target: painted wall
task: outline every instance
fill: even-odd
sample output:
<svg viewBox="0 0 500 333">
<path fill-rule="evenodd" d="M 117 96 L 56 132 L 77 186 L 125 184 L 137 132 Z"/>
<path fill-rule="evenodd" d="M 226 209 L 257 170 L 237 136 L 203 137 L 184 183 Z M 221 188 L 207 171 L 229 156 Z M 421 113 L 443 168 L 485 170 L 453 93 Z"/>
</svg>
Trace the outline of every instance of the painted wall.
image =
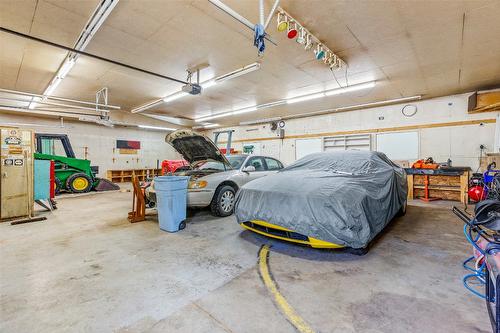
<svg viewBox="0 0 500 333">
<path fill-rule="evenodd" d="M 156 168 L 157 160 L 170 159 L 176 159 L 181 157 L 164 140 L 167 132 L 161 131 L 140 129 L 132 127 L 108 127 L 87 123 L 65 120 L 62 128 L 59 120 L 50 118 L 41 118 L 29 116 L 0 113 L 0 126 L 19 124 L 25 124 L 23 127 L 32 129 L 38 133 L 68 134 L 74 151 L 77 158 L 85 158 L 85 151 L 87 151 L 86 158 L 92 161 L 92 165 L 99 165 L 99 177 L 106 177 L 106 170 L 113 169 L 123 169 Z M 116 139 L 141 141 L 141 148 L 137 155 L 121 155 L 116 148 Z"/>
<path fill-rule="evenodd" d="M 479 164 L 480 144 L 484 144 L 488 153 L 495 150 L 495 121 L 499 112 L 472 114 L 467 114 L 467 99 L 470 94 L 462 94 L 415 102 L 332 114 L 298 119 L 287 120 L 285 128 L 285 139 L 276 139 L 268 124 L 234 127 L 235 131 L 233 137 L 235 149 L 242 150 L 243 143 L 260 143 L 260 153 L 276 157 L 288 164 L 295 160 L 295 140 L 306 137 L 323 137 L 351 131 L 366 131 L 372 134 L 372 149 L 376 151 L 376 131 L 417 131 L 419 135 L 419 158 L 425 158 L 431 156 L 438 162 L 445 162 L 449 157 L 455 166 L 470 166 L 473 170 L 477 169 Z M 407 104 L 417 105 L 418 112 L 412 117 L 405 117 L 400 110 Z M 207 136 L 212 137 L 212 131 L 208 131 Z"/>
</svg>

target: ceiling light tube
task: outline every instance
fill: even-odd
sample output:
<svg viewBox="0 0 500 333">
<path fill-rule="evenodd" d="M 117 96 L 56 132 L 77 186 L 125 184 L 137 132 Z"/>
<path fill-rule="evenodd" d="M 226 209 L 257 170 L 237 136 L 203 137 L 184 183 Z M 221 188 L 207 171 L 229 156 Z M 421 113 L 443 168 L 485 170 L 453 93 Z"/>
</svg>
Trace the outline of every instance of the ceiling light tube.
<svg viewBox="0 0 500 333">
<path fill-rule="evenodd" d="M 136 125 L 140 128 L 147 129 L 159 130 L 170 131 L 174 131 L 178 129 L 176 128 L 172 128 L 162 127 L 146 125 Z"/>
<path fill-rule="evenodd" d="M 60 68 L 56 75 L 58 78 L 62 79 L 66 78 L 65 77 L 69 72 L 75 64 L 75 60 L 73 59 L 67 59 Z"/>
<path fill-rule="evenodd" d="M 337 88 L 323 92 L 315 93 L 296 97 L 284 100 L 280 100 L 276 101 L 245 108 L 239 109 L 233 111 L 223 112 L 211 115 L 198 118 L 195 119 L 195 122 L 201 122 L 218 118 L 234 115 L 250 112 L 266 108 L 268 108 L 285 104 L 292 104 L 309 100 L 320 98 L 326 96 L 331 96 L 370 88 L 375 87 L 376 81 L 368 82 L 354 85 L 343 88 Z"/>
<path fill-rule="evenodd" d="M 205 89 L 212 87 L 218 83 L 226 81 L 254 71 L 260 69 L 260 65 L 259 61 L 254 63 L 250 64 L 243 67 L 234 71 L 227 73 L 215 78 L 206 81 L 201 83 L 202 88 Z M 174 93 L 163 98 L 163 102 L 167 103 L 188 95 L 187 93 L 180 91 Z M 146 110 L 152 107 L 157 105 L 156 101 L 137 107 L 131 110 L 132 113 L 138 113 Z"/>
<path fill-rule="evenodd" d="M 44 94 L 45 95 L 51 95 L 60 83 L 63 80 L 59 77 L 57 75 L 46 90 Z"/>
<path fill-rule="evenodd" d="M 203 129 L 210 128 L 219 127 L 220 125 L 216 123 L 207 123 L 203 124 L 200 124 L 202 125 L 191 127 L 194 129 Z"/>
<path fill-rule="evenodd" d="M 234 71 L 228 73 L 215 78 L 215 80 L 217 83 L 221 82 L 241 76 L 246 74 L 260 69 L 260 62 L 256 62 L 249 65 L 243 67 Z"/>
<path fill-rule="evenodd" d="M 185 92 L 180 91 L 182 92 L 177 92 L 164 98 L 163 97 L 163 102 L 168 103 L 183 97 L 189 94 Z"/>
<path fill-rule="evenodd" d="M 286 101 L 284 100 L 278 100 L 280 101 L 273 102 L 257 105 L 257 109 L 262 109 L 277 106 L 281 105 L 286 104 Z"/>
<path fill-rule="evenodd" d="M 240 126 L 251 125 L 259 124 L 264 123 L 269 123 L 282 120 L 282 118 L 280 117 L 275 117 L 271 118 L 268 118 L 251 121 L 247 121 L 241 122 L 239 124 Z"/>
<path fill-rule="evenodd" d="M 206 89 L 211 87 L 217 84 L 217 81 L 215 79 L 211 79 L 213 80 L 210 80 L 203 82 L 200 84 L 203 89 Z"/>
<path fill-rule="evenodd" d="M 241 109 L 237 109 L 233 111 L 225 112 L 212 115 L 208 116 L 206 116 L 195 119 L 195 122 L 202 122 L 208 120 L 210 120 L 227 116 L 240 114 L 245 113 L 252 112 L 257 110 L 257 106 L 253 106 L 244 108 Z"/>
<path fill-rule="evenodd" d="M 297 97 L 285 100 L 287 104 L 291 104 L 309 100 L 320 98 L 325 96 L 325 93 L 323 92 L 319 92 L 321 93 L 318 93 L 302 96 Z"/>
<path fill-rule="evenodd" d="M 198 118 L 195 119 L 195 122 L 203 122 L 207 120 L 210 120 L 219 118 L 231 115 L 234 113 L 232 112 L 223 112 L 225 113 L 212 114 L 214 115 L 206 116 Z"/>
<path fill-rule="evenodd" d="M 375 102 L 353 105 L 343 107 L 326 109 L 304 113 L 291 115 L 282 116 L 281 119 L 284 120 L 302 118 L 306 117 L 317 116 L 339 112 L 349 111 L 354 110 L 363 109 L 373 107 L 384 106 L 399 103 L 411 101 L 419 100 L 423 97 L 420 95 L 416 95 L 414 96 L 406 97 L 388 100 L 379 101 Z"/>
<path fill-rule="evenodd" d="M 376 81 L 373 81 L 369 82 L 358 84 L 353 85 L 345 87 L 338 88 L 324 92 L 326 96 L 332 96 L 350 92 L 357 91 L 365 89 L 373 88 L 376 84 Z"/>
<path fill-rule="evenodd" d="M 411 101 L 419 100 L 423 97 L 420 95 L 417 95 L 413 96 L 400 98 L 381 101 L 368 103 L 353 105 L 344 107 L 340 107 L 333 110 L 336 112 L 342 111 L 346 111 L 352 109 L 358 109 L 370 107 L 374 107 L 389 104 L 395 104 L 395 103 Z"/>
<path fill-rule="evenodd" d="M 253 107 L 249 107 L 233 111 L 232 113 L 231 111 L 231 115 L 233 115 L 245 113 L 252 112 L 257 110 L 257 107 L 255 106 L 251 106 Z"/>
<path fill-rule="evenodd" d="M 77 41 L 74 46 L 74 50 L 83 51 L 94 35 L 101 26 L 118 2 L 118 0 L 103 0 L 94 11 L 86 24 L 84 29 L 81 31 Z M 55 75 L 51 83 L 45 90 L 43 94 L 47 96 L 52 94 L 55 90 L 60 82 L 55 82 L 56 79 L 62 79 L 67 75 L 74 65 L 79 55 L 74 52 L 68 52 L 64 62 Z M 29 108 L 35 108 L 36 104 L 31 103 Z"/>
<path fill-rule="evenodd" d="M 135 113 L 140 112 L 147 109 L 151 108 L 158 105 L 162 103 L 164 101 L 161 99 L 157 99 L 159 100 L 156 100 L 138 107 L 131 110 L 132 113 Z"/>
<path fill-rule="evenodd" d="M 201 126 L 204 128 L 212 128 L 220 126 L 219 124 L 215 123 L 211 124 L 209 124 Z"/>
</svg>

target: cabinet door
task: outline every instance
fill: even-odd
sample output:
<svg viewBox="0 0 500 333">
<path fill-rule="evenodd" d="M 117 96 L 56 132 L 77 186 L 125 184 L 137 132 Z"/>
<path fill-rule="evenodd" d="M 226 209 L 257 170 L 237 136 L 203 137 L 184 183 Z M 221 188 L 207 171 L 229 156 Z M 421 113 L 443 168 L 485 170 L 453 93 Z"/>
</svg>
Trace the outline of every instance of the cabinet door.
<svg viewBox="0 0 500 333">
<path fill-rule="evenodd" d="M 31 166 L 32 160 L 31 156 L 32 152 L 30 147 L 31 141 L 27 143 L 22 131 L 18 130 L 2 129 L 1 136 L 2 152 L 0 162 L 0 199 L 1 203 L 0 216 L 1 219 L 25 216 L 29 215 L 31 210 L 30 207 L 32 201 L 30 197 L 31 193 L 31 184 L 28 182 L 32 180 L 29 174 L 32 170 Z"/>
</svg>

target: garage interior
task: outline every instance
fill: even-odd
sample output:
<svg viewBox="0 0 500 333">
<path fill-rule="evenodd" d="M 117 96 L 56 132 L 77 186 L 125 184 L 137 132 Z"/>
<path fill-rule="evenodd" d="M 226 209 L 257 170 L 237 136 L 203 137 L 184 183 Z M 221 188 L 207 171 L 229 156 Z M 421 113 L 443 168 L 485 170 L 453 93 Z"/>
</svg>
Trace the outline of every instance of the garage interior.
<svg viewBox="0 0 500 333">
<path fill-rule="evenodd" d="M 0 0 L 0 332 L 500 332 L 497 296 L 500 239 L 500 95 L 500 2 L 495 0 L 434 1 L 178 0 Z"/>
</svg>

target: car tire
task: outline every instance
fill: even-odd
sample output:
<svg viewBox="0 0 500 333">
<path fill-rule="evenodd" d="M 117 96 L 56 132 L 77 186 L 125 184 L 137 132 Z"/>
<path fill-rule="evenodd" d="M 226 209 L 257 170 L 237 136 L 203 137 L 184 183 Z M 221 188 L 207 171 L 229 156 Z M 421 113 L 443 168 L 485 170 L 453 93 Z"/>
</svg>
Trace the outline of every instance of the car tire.
<svg viewBox="0 0 500 333">
<path fill-rule="evenodd" d="M 397 217 L 401 217 L 405 215 L 406 214 L 407 206 L 407 202 L 406 200 L 400 209 L 397 213 L 396 215 Z"/>
<path fill-rule="evenodd" d="M 368 246 L 361 248 L 349 248 L 348 247 L 347 252 L 354 255 L 361 256 L 366 255 L 368 252 Z"/>
<path fill-rule="evenodd" d="M 225 217 L 230 215 L 234 212 L 235 194 L 236 192 L 234 188 L 228 185 L 224 185 L 217 188 L 217 189 L 210 205 L 211 211 L 213 215 L 221 217 Z"/>
</svg>

